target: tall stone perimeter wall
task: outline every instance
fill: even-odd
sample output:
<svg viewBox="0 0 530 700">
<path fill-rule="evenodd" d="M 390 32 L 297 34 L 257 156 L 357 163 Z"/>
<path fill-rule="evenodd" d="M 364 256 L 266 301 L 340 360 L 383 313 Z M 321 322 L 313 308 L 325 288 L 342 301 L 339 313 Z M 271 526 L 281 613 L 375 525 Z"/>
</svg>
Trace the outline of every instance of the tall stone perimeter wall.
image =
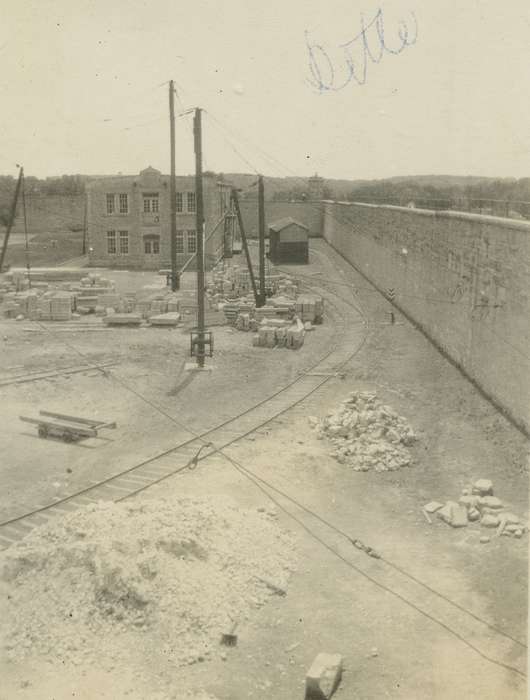
<svg viewBox="0 0 530 700">
<path fill-rule="evenodd" d="M 265 203 L 265 212 L 266 234 L 268 237 L 268 226 L 279 219 L 287 217 L 291 217 L 309 228 L 309 235 L 312 237 L 322 236 L 322 201 L 291 202 L 269 201 Z M 240 200 L 240 207 L 246 234 L 251 238 L 258 238 L 258 204 L 257 200 Z"/>
<path fill-rule="evenodd" d="M 530 427 L 530 223 L 455 212 L 438 212 L 374 205 L 330 203 L 324 203 L 324 238 L 382 292 L 394 287 L 396 305 L 414 322 L 503 410 L 528 433 Z"/>
<path fill-rule="evenodd" d="M 40 233 L 46 233 L 69 232 L 73 229 L 82 230 L 84 223 L 85 195 L 45 195 L 31 194 L 26 196 L 26 213 L 28 230 L 29 234 Z M 14 233 L 24 233 L 23 209 L 19 201 L 17 213 L 12 231 Z"/>
</svg>

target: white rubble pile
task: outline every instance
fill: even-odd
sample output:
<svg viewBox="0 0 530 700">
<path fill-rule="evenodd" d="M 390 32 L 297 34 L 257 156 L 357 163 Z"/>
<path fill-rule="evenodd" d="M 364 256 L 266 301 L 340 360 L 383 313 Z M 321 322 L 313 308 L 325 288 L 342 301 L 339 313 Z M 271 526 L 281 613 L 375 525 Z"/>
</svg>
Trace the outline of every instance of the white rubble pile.
<svg viewBox="0 0 530 700">
<path fill-rule="evenodd" d="M 341 463 L 350 466 L 356 471 L 393 471 L 410 465 L 412 458 L 407 448 L 417 439 L 409 424 L 390 407 L 378 400 L 376 393 L 355 391 L 351 393 L 348 398 L 341 403 L 340 407 L 321 420 L 311 417 L 310 422 L 317 431 L 319 438 L 327 438 L 336 448 L 331 454 Z"/>
<path fill-rule="evenodd" d="M 482 527 L 487 528 L 496 536 L 514 537 L 520 539 L 528 528 L 521 518 L 510 511 L 498 497 L 494 496 L 493 485 L 492 481 L 488 479 L 478 479 L 474 484 L 462 489 L 459 501 L 448 501 L 444 504 L 436 501 L 432 501 L 424 506 L 423 510 L 429 520 L 429 514 L 435 514 L 441 520 L 454 528 L 465 527 L 471 523 L 476 523 Z M 485 535 L 479 540 L 483 543 L 489 542 L 491 538 Z"/>
<path fill-rule="evenodd" d="M 165 654 L 173 665 L 180 666 L 206 660 L 213 652 L 220 649 L 220 639 L 235 619 L 242 631 L 253 610 L 265 604 L 275 590 L 285 590 L 294 565 L 294 543 L 290 535 L 279 527 L 274 510 L 244 510 L 225 497 L 215 496 L 197 499 L 187 498 L 121 503 L 95 503 L 32 531 L 24 540 L 0 554 L 0 615 L 4 658 L 16 662 L 27 656 L 44 656 L 53 663 L 78 664 L 131 662 L 136 649 L 144 661 Z"/>
</svg>

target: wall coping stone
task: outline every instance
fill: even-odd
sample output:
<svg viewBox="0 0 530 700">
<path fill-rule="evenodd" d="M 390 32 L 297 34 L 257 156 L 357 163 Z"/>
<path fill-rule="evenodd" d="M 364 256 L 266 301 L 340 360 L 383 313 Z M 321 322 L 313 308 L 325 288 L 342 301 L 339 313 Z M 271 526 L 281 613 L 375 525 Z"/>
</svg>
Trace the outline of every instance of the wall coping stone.
<svg viewBox="0 0 530 700">
<path fill-rule="evenodd" d="M 381 209 L 404 212 L 413 216 L 418 215 L 441 219 L 453 219 L 479 223 L 480 224 L 493 225 L 525 232 L 530 233 L 530 222 L 487 215 L 472 213 L 445 210 L 439 211 L 426 209 L 405 207 L 393 205 L 324 200 L 324 204 Z"/>
</svg>

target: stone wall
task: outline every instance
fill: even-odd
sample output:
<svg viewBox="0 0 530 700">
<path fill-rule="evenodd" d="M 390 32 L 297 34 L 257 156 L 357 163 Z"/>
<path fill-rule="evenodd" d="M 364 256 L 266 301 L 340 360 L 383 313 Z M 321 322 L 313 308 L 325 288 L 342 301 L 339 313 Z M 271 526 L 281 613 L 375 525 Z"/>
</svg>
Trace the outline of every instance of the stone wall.
<svg viewBox="0 0 530 700">
<path fill-rule="evenodd" d="M 382 292 L 395 289 L 395 304 L 514 421 L 528 433 L 530 429 L 530 223 L 455 212 L 436 212 L 387 206 L 325 202 L 324 207 L 324 238 Z"/>
</svg>

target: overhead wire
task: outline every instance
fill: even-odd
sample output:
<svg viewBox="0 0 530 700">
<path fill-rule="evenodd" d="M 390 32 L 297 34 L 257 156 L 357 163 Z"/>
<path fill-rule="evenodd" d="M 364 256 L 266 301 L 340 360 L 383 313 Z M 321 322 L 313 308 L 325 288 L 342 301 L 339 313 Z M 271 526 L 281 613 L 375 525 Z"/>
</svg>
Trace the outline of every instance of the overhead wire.
<svg viewBox="0 0 530 700">
<path fill-rule="evenodd" d="M 319 537 L 304 523 L 298 519 L 283 506 L 278 503 L 277 505 L 290 517 L 300 524 L 314 539 L 349 566 L 381 588 L 395 596 L 411 607 L 443 628 L 461 641 L 487 661 L 523 676 L 526 676 L 516 668 L 488 656 L 452 628 L 420 608 L 399 593 L 382 584 L 337 552 L 334 548 Z M 223 450 L 208 442 L 199 434 L 191 428 L 180 421 L 115 375 L 110 373 L 111 378 L 169 420 L 195 437 L 199 442 L 203 443 L 203 447 L 212 446 L 212 452 L 202 458 L 196 455 L 196 461 L 209 457 L 213 454 L 219 454 L 229 462 L 251 481 L 257 485 L 258 477 Z M 285 495 L 293 503 L 310 514 L 319 517 L 292 497 Z M 76 352 L 90 364 L 85 355 L 74 346 L 61 339 L 64 344 Z M 519 644 L 523 644 L 501 631 L 495 629 L 496 633 L 511 639 Z M 109 377 L 109 373 L 94 364 L 94 368 Z M 474 617 L 493 629 L 493 626 L 470 613 Z M 50 329 L 37 322 L 45 330 L 54 335 Z M 179 473 L 190 465 L 178 469 Z M 457 606 L 462 610 L 469 613 L 464 607 Z M 274 498 L 267 494 L 272 501 L 277 503 Z M 451 603 L 450 599 L 446 599 L 443 595 L 438 594 Z M 363 342 L 357 351 L 358 351 L 366 339 L 366 333 Z M 162 477 L 157 481 L 161 481 L 167 477 Z M 272 489 L 276 489 L 272 485 L 268 485 Z M 347 536 L 350 541 L 353 539 Z M 258 486 L 262 491 L 262 487 Z"/>
<path fill-rule="evenodd" d="M 263 482 L 272 490 L 280 491 L 253 473 L 220 448 L 213 447 L 213 452 L 203 458 L 218 453 L 226 459 L 242 474 L 253 483 L 285 512 L 287 516 L 294 520 L 318 542 L 335 556 L 377 586 L 395 596 L 422 615 L 433 621 L 461 641 L 487 661 L 525 677 L 525 674 L 518 669 L 495 659 L 487 655 L 452 628 L 420 608 L 399 593 L 386 586 L 365 572 L 343 556 L 315 533 L 302 521 L 280 504 L 259 482 Z M 115 375 L 107 373 L 95 364 L 94 368 L 111 378 L 159 413 L 178 426 L 187 431 L 206 446 L 206 441 L 191 428 L 180 421 L 158 405 Z M 500 635 L 510 639 L 519 645 L 526 646 L 514 638 L 491 625 L 463 607 L 455 603 L 417 579 L 401 568 L 394 565 L 385 558 L 380 557 L 383 561 L 445 600 L 484 624 Z M 351 537 L 332 525 L 288 495 L 280 492 L 282 496 L 309 514 L 319 519 L 328 526 L 352 541 Z M 82 357 L 88 364 L 92 364 L 80 350 L 63 339 L 60 340 Z M 258 174 L 257 169 L 232 145 L 233 150 Z M 53 336 L 53 332 L 38 322 L 37 323 Z"/>
<path fill-rule="evenodd" d="M 403 297 L 425 301 L 429 303 L 459 304 L 459 300 L 452 298 L 432 298 L 421 295 L 415 295 L 404 292 L 399 292 L 395 297 Z M 306 180 L 297 176 L 286 166 L 273 156 L 267 155 L 265 151 L 253 143 L 254 148 L 264 154 L 272 162 L 276 162 L 286 171 L 293 174 L 289 175 L 305 185 L 307 184 Z M 511 343 L 507 339 L 493 331 L 489 326 L 485 325 L 486 329 L 500 340 L 512 348 L 528 361 L 530 357 L 522 350 Z M 327 214 L 337 222 L 343 225 L 350 225 L 353 223 L 347 219 L 343 219 L 333 214 Z M 210 118 L 226 131 L 230 133 L 231 130 L 209 111 Z M 455 275 L 461 274 L 448 266 L 437 262 L 437 267 L 442 268 Z M 458 248 L 477 253 L 476 248 L 460 243 Z M 470 271 L 478 272 L 479 268 L 478 264 L 467 266 Z M 240 154 L 238 155 L 257 172 L 256 167 Z M 247 137 L 240 135 L 240 138 L 251 143 Z M 305 202 L 316 209 L 316 205 L 310 202 Z M 373 293 L 382 293 L 376 288 L 374 288 Z M 347 205 L 354 204 L 355 203 L 338 203 Z M 342 284 L 329 281 L 332 284 Z M 488 304 L 487 307 L 492 308 Z"/>
</svg>

